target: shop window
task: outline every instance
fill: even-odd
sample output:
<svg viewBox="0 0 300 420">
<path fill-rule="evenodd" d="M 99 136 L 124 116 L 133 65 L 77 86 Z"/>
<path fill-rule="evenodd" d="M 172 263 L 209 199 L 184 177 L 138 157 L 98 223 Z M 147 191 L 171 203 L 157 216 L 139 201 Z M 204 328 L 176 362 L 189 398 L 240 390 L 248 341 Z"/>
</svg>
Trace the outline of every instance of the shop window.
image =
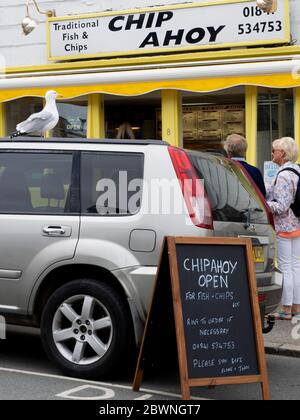
<svg viewBox="0 0 300 420">
<path fill-rule="evenodd" d="M 74 101 L 62 102 L 58 102 L 57 106 L 59 114 L 59 121 L 56 127 L 52 131 L 52 137 L 73 138 L 87 138 L 87 108 L 88 104 L 87 100 L 72 100 Z"/>
<path fill-rule="evenodd" d="M 66 102 L 57 102 L 57 106 L 60 118 L 58 124 L 52 131 L 51 136 L 54 137 L 60 137 L 67 138 L 82 137 L 86 138 L 87 134 L 87 99 L 83 99 L 79 100 L 75 100 Z M 6 130 L 8 135 L 16 131 L 16 125 L 20 122 L 26 120 L 31 114 L 39 112 L 44 108 L 43 98 L 26 97 L 6 103 Z M 40 137 L 40 133 L 29 133 L 35 135 Z"/>
<path fill-rule="evenodd" d="M 272 141 L 278 138 L 285 136 L 294 137 L 294 110 L 293 89 L 280 89 L 282 90 L 260 88 L 258 92 L 258 104 L 257 139 L 257 162 L 258 166 L 262 171 L 264 168 L 264 162 L 271 160 Z"/>
<path fill-rule="evenodd" d="M 223 149 L 222 143 L 226 138 L 230 134 L 236 133 L 245 136 L 245 95 L 243 87 L 239 87 L 211 93 L 201 93 L 183 92 L 182 98 L 183 104 L 182 110 L 183 118 L 182 124 L 183 128 L 183 144 L 185 148 L 196 150 L 219 150 Z"/>
<path fill-rule="evenodd" d="M 6 104 L 6 135 L 10 135 L 12 133 L 16 131 L 16 125 L 21 122 L 27 119 L 31 114 L 36 113 L 41 111 L 43 107 L 43 98 L 27 97 L 11 101 Z M 32 133 L 38 136 L 40 136 L 40 133 Z"/>
</svg>

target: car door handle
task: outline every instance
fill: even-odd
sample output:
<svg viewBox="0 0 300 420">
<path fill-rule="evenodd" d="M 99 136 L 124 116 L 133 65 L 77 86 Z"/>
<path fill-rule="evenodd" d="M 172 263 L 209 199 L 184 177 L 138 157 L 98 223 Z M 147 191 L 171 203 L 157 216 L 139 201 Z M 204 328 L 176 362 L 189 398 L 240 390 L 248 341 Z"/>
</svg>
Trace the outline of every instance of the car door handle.
<svg viewBox="0 0 300 420">
<path fill-rule="evenodd" d="M 46 226 L 42 228 L 43 234 L 43 236 L 59 237 L 64 236 L 71 236 L 72 229 L 68 226 Z"/>
</svg>

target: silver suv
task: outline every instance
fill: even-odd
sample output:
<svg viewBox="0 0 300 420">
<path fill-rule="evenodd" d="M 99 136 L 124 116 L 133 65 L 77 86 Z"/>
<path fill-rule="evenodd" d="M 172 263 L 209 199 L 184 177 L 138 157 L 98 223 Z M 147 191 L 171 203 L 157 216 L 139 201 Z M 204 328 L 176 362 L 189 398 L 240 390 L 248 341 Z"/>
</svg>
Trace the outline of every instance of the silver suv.
<svg viewBox="0 0 300 420">
<path fill-rule="evenodd" d="M 84 378 L 95 378 L 111 372 L 133 352 L 141 338 L 163 238 L 168 235 L 181 236 L 221 236 L 250 237 L 252 241 L 262 315 L 276 308 L 281 298 L 281 288 L 273 264 L 275 239 L 271 216 L 263 201 L 239 166 L 224 157 L 174 148 L 161 141 L 50 140 L 42 142 L 33 137 L 14 141 L 0 140 L 0 313 L 5 316 L 8 323 L 40 327 L 42 340 L 48 356 L 67 374 Z"/>
</svg>

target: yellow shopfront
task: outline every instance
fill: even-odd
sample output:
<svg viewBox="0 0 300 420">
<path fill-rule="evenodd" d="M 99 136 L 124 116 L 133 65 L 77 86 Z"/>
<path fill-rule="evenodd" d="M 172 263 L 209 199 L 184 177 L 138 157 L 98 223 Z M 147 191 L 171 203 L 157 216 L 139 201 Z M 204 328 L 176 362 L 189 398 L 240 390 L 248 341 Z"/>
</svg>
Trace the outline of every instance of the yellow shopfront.
<svg viewBox="0 0 300 420">
<path fill-rule="evenodd" d="M 14 130 L 17 123 L 42 107 L 45 92 L 50 89 L 56 89 L 63 97 L 59 104 L 60 122 L 51 135 L 57 137 L 115 138 L 120 123 L 127 121 L 131 124 L 136 138 L 146 138 L 163 139 L 175 145 L 196 149 L 218 149 L 227 135 L 234 132 L 245 135 L 249 144 L 248 161 L 260 166 L 271 157 L 271 140 L 282 135 L 294 136 L 300 146 L 300 78 L 298 73 L 300 62 L 297 57 L 300 52 L 300 46 L 267 46 L 274 41 L 274 35 L 263 47 L 258 43 L 248 44 L 253 48 L 246 48 L 243 43 L 225 43 L 215 52 L 216 46 L 204 46 L 202 51 L 190 44 L 180 50 L 176 47 L 169 49 L 159 48 L 154 52 L 149 48 L 146 54 L 136 53 L 133 47 L 124 52 L 96 54 L 79 56 L 70 51 L 70 56 L 61 56 L 49 29 L 49 47 L 55 46 L 49 52 L 49 60 L 68 60 L 68 62 L 8 69 L 5 79 L 0 79 L 0 134 L 7 137 Z M 66 38 L 66 52 L 70 48 L 66 28 L 74 28 L 74 24 L 86 20 L 82 29 L 83 34 L 88 23 L 109 17 L 113 29 L 137 29 L 139 25 L 150 27 L 154 23 L 163 25 L 171 16 L 165 7 L 140 10 L 138 17 L 131 11 L 116 13 L 109 12 L 94 15 L 49 19 L 48 26 L 52 21 L 54 36 Z M 198 28 L 183 33 L 181 28 L 165 37 L 163 42 L 176 43 L 181 35 L 191 44 L 203 34 Z M 281 42 L 286 41 L 286 33 L 289 28 L 287 14 L 287 1 L 283 0 L 283 19 L 287 19 Z M 254 1 L 248 0 L 231 0 L 215 3 L 222 5 L 241 4 L 246 7 Z M 208 30 L 211 36 L 221 33 L 221 25 Z M 172 10 L 182 9 L 194 10 L 192 5 L 176 5 Z M 147 43 L 155 43 L 156 37 L 147 35 Z M 129 16 L 134 16 L 129 23 Z"/>
</svg>

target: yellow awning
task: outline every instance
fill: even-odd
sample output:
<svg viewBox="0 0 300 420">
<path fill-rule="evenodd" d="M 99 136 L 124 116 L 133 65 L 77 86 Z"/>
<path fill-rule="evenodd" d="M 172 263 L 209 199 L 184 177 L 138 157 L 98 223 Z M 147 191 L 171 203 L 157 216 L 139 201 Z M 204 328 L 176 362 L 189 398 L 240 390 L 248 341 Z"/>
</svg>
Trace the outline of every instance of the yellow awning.
<svg viewBox="0 0 300 420">
<path fill-rule="evenodd" d="M 10 78 L 0 80 L 0 102 L 7 101 L 26 96 L 44 97 L 46 91 L 50 89 L 56 90 L 66 99 L 83 96 L 88 94 L 97 93 L 127 96 L 133 96 L 145 94 L 156 90 L 171 89 L 198 92 L 206 92 L 220 90 L 240 85 L 251 86 L 259 86 L 273 88 L 292 88 L 300 86 L 300 76 L 297 71 L 300 67 L 300 61 L 284 61 L 261 63 L 248 63 L 224 65 L 185 67 L 140 70 L 116 71 L 97 73 L 61 75 Z"/>
</svg>

